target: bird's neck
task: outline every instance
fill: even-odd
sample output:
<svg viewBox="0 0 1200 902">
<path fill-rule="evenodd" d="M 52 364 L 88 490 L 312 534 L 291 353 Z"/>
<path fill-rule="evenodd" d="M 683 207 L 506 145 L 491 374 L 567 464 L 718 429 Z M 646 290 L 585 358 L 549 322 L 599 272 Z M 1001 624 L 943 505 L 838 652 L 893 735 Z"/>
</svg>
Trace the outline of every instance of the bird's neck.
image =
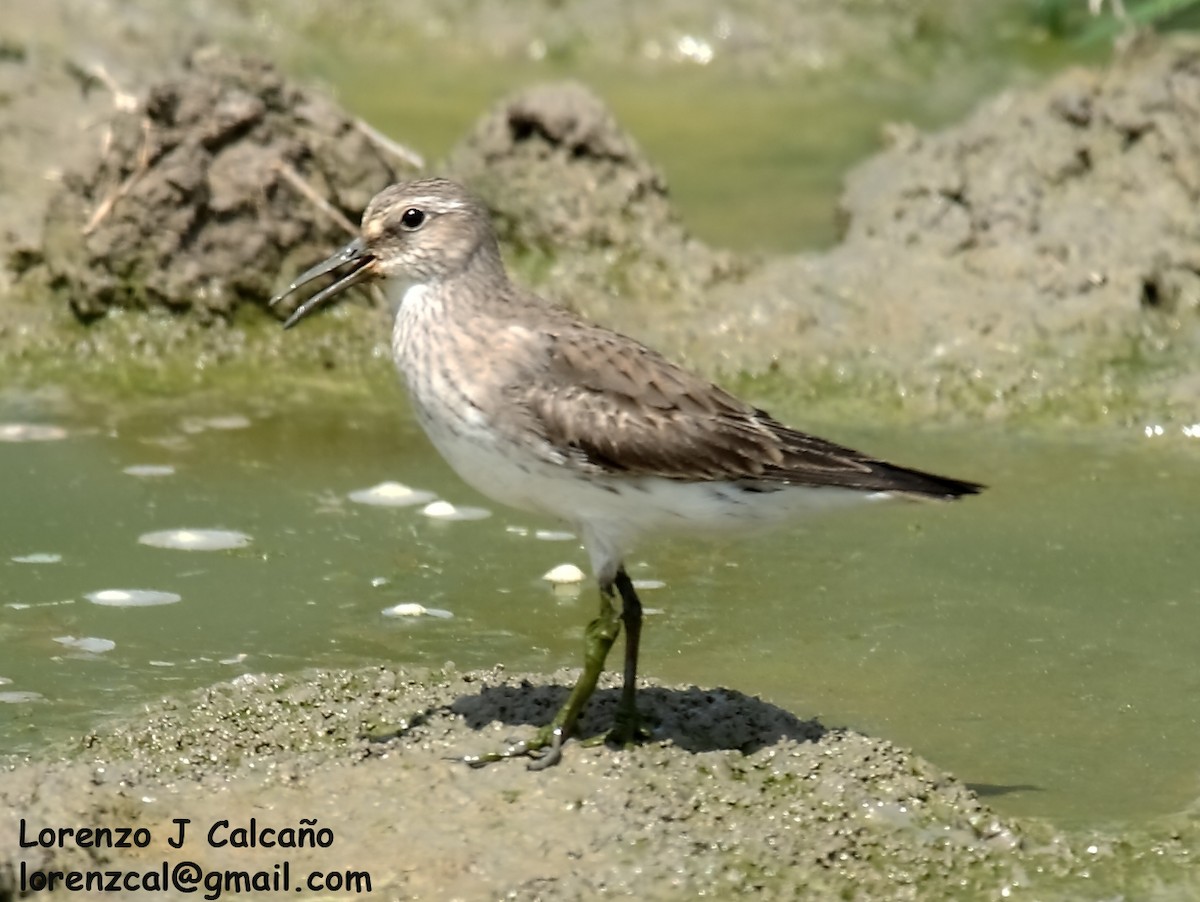
<svg viewBox="0 0 1200 902">
<path fill-rule="evenodd" d="M 414 276 L 390 279 L 386 291 L 395 316 L 423 316 L 436 311 L 436 315 L 454 318 L 462 312 L 459 308 L 468 308 L 478 314 L 502 308 L 510 294 L 511 286 L 498 251 L 494 246 L 490 249 L 485 247 L 470 257 L 462 267 L 447 275 Z"/>
</svg>

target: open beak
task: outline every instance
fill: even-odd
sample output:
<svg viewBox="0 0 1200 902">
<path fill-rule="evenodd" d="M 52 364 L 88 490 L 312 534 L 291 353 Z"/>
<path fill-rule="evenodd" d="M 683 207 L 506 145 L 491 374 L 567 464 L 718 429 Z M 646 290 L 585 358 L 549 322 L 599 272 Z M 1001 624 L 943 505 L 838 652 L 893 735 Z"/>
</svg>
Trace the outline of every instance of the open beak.
<svg viewBox="0 0 1200 902">
<path fill-rule="evenodd" d="M 325 302 L 346 289 L 367 279 L 373 275 L 376 258 L 367 248 L 363 240 L 359 238 L 350 242 L 325 260 L 301 274 L 282 292 L 270 300 L 270 305 L 274 306 L 295 291 L 317 278 L 347 266 L 351 267 L 346 274 L 297 306 L 284 323 L 283 328 L 291 328 Z"/>
</svg>

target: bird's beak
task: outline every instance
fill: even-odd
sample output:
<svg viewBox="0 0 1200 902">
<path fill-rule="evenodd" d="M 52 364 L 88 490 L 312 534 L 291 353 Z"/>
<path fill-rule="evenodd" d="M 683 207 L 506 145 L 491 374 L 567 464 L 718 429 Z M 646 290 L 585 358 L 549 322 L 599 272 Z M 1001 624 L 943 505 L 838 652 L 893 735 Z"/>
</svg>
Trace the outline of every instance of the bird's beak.
<svg viewBox="0 0 1200 902">
<path fill-rule="evenodd" d="M 345 267 L 351 267 L 345 275 L 299 304 L 283 324 L 284 329 L 291 328 L 325 302 L 346 289 L 365 280 L 373 275 L 376 258 L 367 248 L 363 239 L 359 238 L 350 242 L 325 260 L 317 264 L 299 276 L 282 292 L 270 300 L 270 305 L 274 306 L 295 291 L 318 277 Z"/>
</svg>

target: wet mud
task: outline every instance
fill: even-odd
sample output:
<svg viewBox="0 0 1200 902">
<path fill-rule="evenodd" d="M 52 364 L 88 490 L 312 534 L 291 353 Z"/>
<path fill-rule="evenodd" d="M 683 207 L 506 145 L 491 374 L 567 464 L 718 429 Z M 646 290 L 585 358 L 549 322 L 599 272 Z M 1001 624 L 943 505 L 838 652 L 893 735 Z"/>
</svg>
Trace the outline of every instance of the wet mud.
<svg viewBox="0 0 1200 902">
<path fill-rule="evenodd" d="M 164 860 L 192 860 L 205 870 L 269 871 L 283 858 L 297 875 L 314 870 L 367 871 L 375 894 L 398 898 L 567 900 L 630 895 L 651 899 L 720 898 L 923 900 L 991 899 L 1032 885 L 1041 899 L 1067 898 L 1050 889 L 1059 881 L 1106 877 L 1120 885 L 1131 855 L 1117 843 L 1094 852 L 1045 828 L 1013 825 L 994 815 L 961 783 L 912 754 L 881 740 L 820 724 L 731 690 L 647 685 L 639 701 L 654 736 L 630 751 L 570 742 L 560 766 L 533 773 L 519 759 L 472 770 L 457 759 L 466 754 L 497 750 L 546 721 L 565 696 L 574 674 L 510 675 L 502 671 L 422 673 L 376 668 L 362 671 L 316 671 L 290 676 L 249 675 L 146 710 L 137 718 L 96 727 L 59 763 L 25 764 L 0 774 L 0 795 L 6 810 L 24 817 L 26 839 L 48 826 L 141 826 L 153 837 L 145 849 L 17 848 L 20 824 L 14 816 L 0 820 L 0 898 L 12 898 L 23 860 L 26 874 L 75 869 L 149 870 Z M 210 844 L 229 839 L 254 816 L 257 828 L 328 829 L 328 847 L 250 848 Z M 580 725 L 584 735 L 598 733 L 610 722 L 619 692 L 607 678 Z M 1160 875 L 1187 859 L 1186 849 L 1168 841 L 1159 847 Z M 190 818 L 189 838 L 178 851 L 165 844 L 179 833 L 175 818 Z"/>
</svg>

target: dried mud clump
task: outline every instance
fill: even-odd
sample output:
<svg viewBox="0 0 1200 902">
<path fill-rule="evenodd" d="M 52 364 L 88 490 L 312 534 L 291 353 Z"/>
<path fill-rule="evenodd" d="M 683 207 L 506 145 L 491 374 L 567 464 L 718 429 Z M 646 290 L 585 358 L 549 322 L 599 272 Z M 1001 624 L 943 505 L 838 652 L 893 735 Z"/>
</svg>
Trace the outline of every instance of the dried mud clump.
<svg viewBox="0 0 1200 902">
<path fill-rule="evenodd" d="M 1061 75 L 1042 90 L 1001 96 L 961 125 L 937 135 L 902 135 L 895 147 L 855 172 L 844 200 L 851 217 L 850 241 L 880 239 L 954 260 L 979 277 L 1024 280 L 1038 288 L 1040 313 L 1081 301 L 1082 319 L 1098 312 L 1115 315 L 1147 309 L 1176 313 L 1196 310 L 1197 236 L 1195 209 L 1200 193 L 1200 40 L 1135 46 L 1106 70 L 1076 70 Z"/>
<path fill-rule="evenodd" d="M 289 84 L 269 63 L 231 56 L 209 48 L 190 56 L 181 75 L 153 86 L 135 110 L 118 114 L 108 125 L 94 160 L 64 177 L 62 190 L 49 206 L 40 257 L 54 295 L 67 300 L 80 319 L 94 319 L 117 307 L 194 312 L 202 321 L 230 315 L 239 304 L 265 302 L 283 274 L 320 257 L 345 240 L 371 196 L 392 181 L 405 162 L 396 148 L 323 98 Z"/>
<path fill-rule="evenodd" d="M 525 275 L 542 282 L 573 306 L 604 317 L 607 303 L 616 294 L 641 301 L 684 300 L 741 271 L 744 266 L 732 253 L 714 250 L 689 235 L 670 203 L 665 179 L 599 97 L 581 83 L 563 82 L 532 86 L 498 102 L 455 148 L 444 166 L 450 175 L 470 185 L 489 202 L 500 239 L 521 257 L 538 261 Z"/>
<path fill-rule="evenodd" d="M 914 414 L 975 412 L 994 419 L 1031 415 L 1083 421 L 1176 418 L 1187 425 L 1196 421 L 1200 313 L 1200 41 L 1193 37 L 1139 43 L 1104 68 L 1071 70 L 1036 88 L 1005 93 L 987 102 L 964 122 L 928 135 L 904 126 L 893 129 L 893 145 L 849 174 L 842 204 L 848 224 L 844 242 L 825 253 L 775 259 L 733 292 L 715 295 L 710 313 L 695 317 L 695 360 L 735 370 L 762 373 L 768 347 L 812 385 L 849 385 L 848 397 L 897 397 Z M 700 345 L 710 333 L 724 337 L 717 350 Z"/>
<path fill-rule="evenodd" d="M 508 240 L 522 247 L 552 248 L 627 245 L 633 238 L 631 229 L 656 234 L 664 228 L 680 229 L 666 201 L 667 189 L 664 179 L 600 99 L 581 83 L 568 82 L 537 85 L 503 100 L 482 117 L 452 155 L 448 168 L 489 198 L 498 213 L 497 226 Z"/>
</svg>

